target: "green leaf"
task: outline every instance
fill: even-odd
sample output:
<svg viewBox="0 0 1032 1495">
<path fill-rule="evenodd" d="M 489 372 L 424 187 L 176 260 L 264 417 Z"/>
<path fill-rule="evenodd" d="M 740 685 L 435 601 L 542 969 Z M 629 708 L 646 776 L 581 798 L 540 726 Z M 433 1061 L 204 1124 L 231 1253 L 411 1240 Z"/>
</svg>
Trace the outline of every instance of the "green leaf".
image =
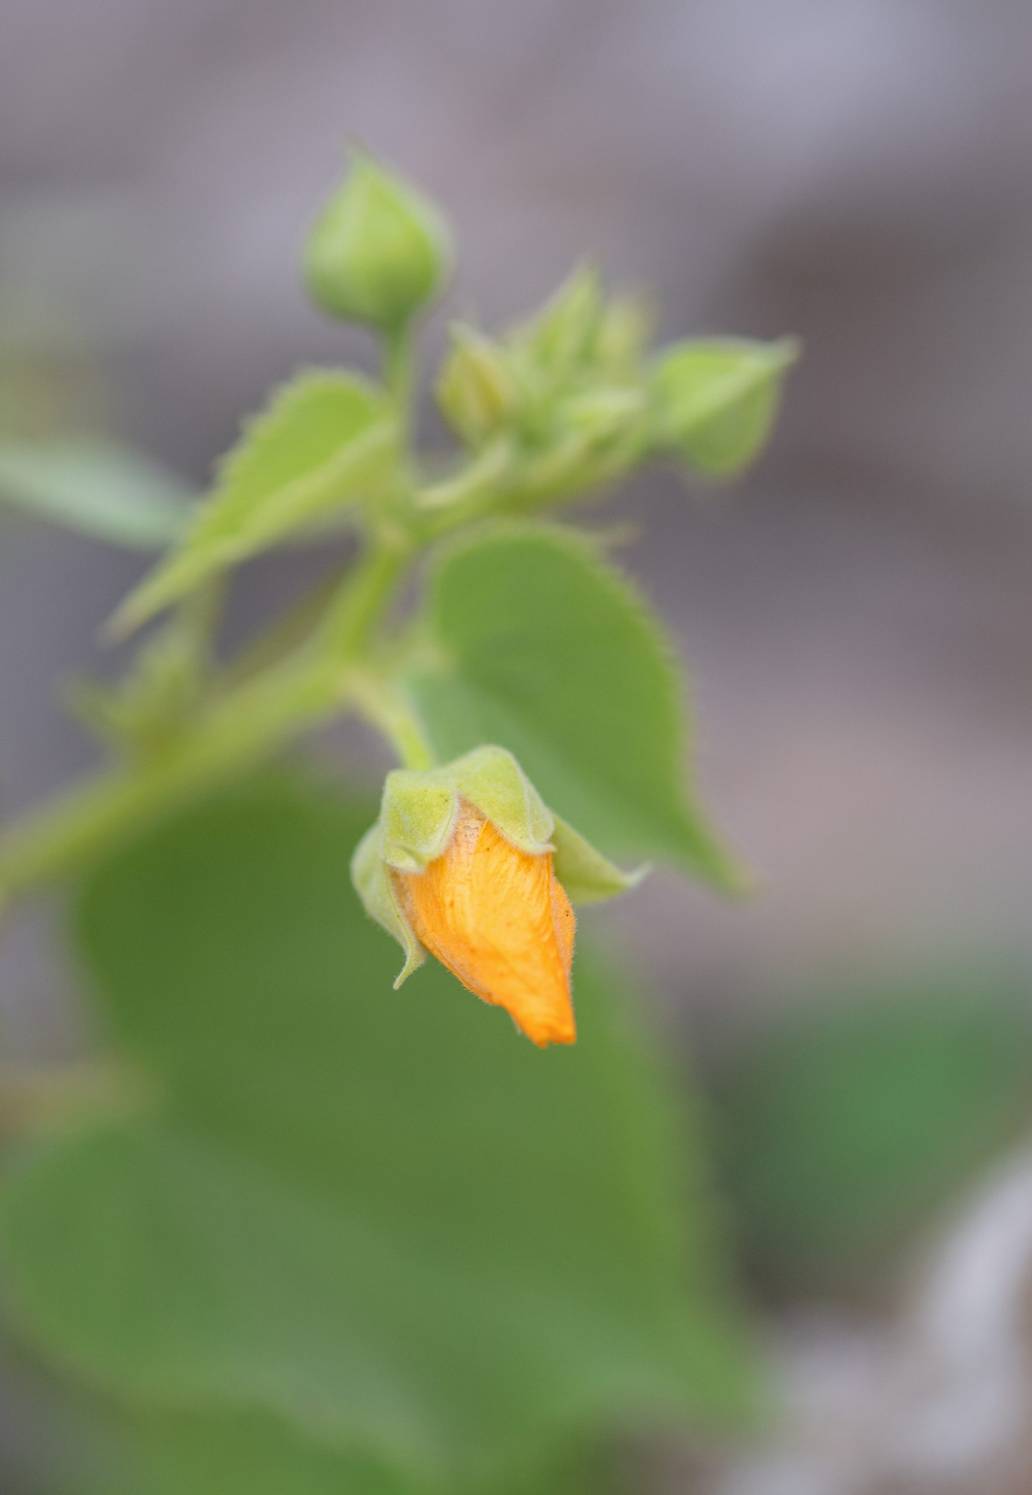
<svg viewBox="0 0 1032 1495">
<path fill-rule="evenodd" d="M 136 1408 L 116 1414 L 105 1403 L 89 1405 L 90 1418 L 60 1429 L 62 1461 L 68 1472 L 50 1479 L 58 1495 L 414 1495 L 413 1487 L 377 1462 L 307 1435 L 281 1419 L 252 1411 L 221 1415 Z"/>
<path fill-rule="evenodd" d="M 385 1467 L 383 1463 L 303 1434 L 291 1424 L 253 1412 L 232 1416 L 151 1414 L 130 1419 L 108 1428 L 94 1457 L 80 1460 L 79 1476 L 70 1489 L 62 1482 L 66 1495 L 419 1495 L 432 1487 L 418 1474 L 409 1478 Z M 578 1453 L 573 1459 L 525 1478 L 519 1476 L 477 1485 L 471 1495 L 602 1495 L 617 1488 L 598 1460 Z"/>
<path fill-rule="evenodd" d="M 119 1046 L 154 1071 L 167 1099 L 157 1112 L 41 1141 L 8 1172 L 0 1198 L 0 1282 L 8 1310 L 55 1361 L 130 1402 L 231 1413 L 262 1410 L 444 1488 L 536 1464 L 570 1434 L 622 1419 L 731 1411 L 742 1392 L 740 1353 L 710 1245 L 708 1203 L 691 1132 L 677 1145 L 668 1094 L 629 1014 L 630 999 L 581 956 L 575 973 L 581 1040 L 576 1049 L 542 1056 L 436 965 L 401 995 L 390 992 L 393 952 L 347 888 L 347 859 L 368 817 L 313 789 L 272 781 L 241 788 L 154 831 L 93 876 L 78 911 L 79 943 L 108 1029 Z"/>
<path fill-rule="evenodd" d="M 349 1455 L 304 1437 L 285 1424 L 252 1415 L 235 1419 L 167 1419 L 161 1424 L 149 1427 L 137 1444 L 123 1495 L 403 1495 L 412 1488 L 371 1460 Z"/>
<path fill-rule="evenodd" d="M 777 412 L 783 376 L 799 355 L 796 340 L 786 338 L 767 344 L 739 339 L 691 340 L 674 345 L 659 358 L 654 373 L 653 386 L 660 440 L 677 449 L 692 466 L 710 476 L 725 477 L 738 473 L 758 454 L 769 435 Z"/>
<path fill-rule="evenodd" d="M 215 487 L 201 508 L 178 550 L 159 565 L 125 601 L 112 622 L 117 631 L 129 631 L 209 577 L 274 544 L 295 530 L 373 494 L 393 475 L 397 458 L 397 426 L 384 393 L 356 376 L 322 369 L 302 372 L 275 394 L 266 408 L 246 425 L 241 439 L 220 464 Z"/>
<path fill-rule="evenodd" d="M 410 681 L 439 757 L 447 760 L 484 742 L 496 742 L 512 751 L 548 805 L 592 842 L 612 853 L 650 853 L 688 867 L 725 889 L 740 886 L 740 876 L 709 831 L 685 786 L 686 728 L 679 684 L 657 622 L 621 575 L 602 562 L 591 542 L 555 528 L 506 526 L 490 530 L 447 551 L 433 578 L 427 624 L 433 640 L 432 658 Z"/>
<path fill-rule="evenodd" d="M 55 522 L 93 537 L 128 548 L 147 550 L 163 548 L 182 534 L 190 516 L 190 495 L 184 484 L 147 459 L 110 441 L 82 438 L 37 442 L 0 440 L 0 500 L 22 508 L 34 517 Z"/>
<path fill-rule="evenodd" d="M 753 1255 L 779 1276 L 795 1284 L 865 1273 L 915 1231 L 1028 1122 L 1027 1082 L 1032 1043 L 1023 990 L 992 973 L 973 973 L 967 982 L 955 970 L 946 977 L 849 993 L 820 994 L 784 1019 L 725 1078 L 719 1112 L 730 1188 Z"/>
</svg>

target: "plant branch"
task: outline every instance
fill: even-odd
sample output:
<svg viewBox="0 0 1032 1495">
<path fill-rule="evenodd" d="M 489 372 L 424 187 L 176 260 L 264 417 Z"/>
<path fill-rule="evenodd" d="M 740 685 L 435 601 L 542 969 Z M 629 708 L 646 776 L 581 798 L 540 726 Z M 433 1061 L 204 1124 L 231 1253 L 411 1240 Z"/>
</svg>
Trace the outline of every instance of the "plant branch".
<svg viewBox="0 0 1032 1495">
<path fill-rule="evenodd" d="M 72 790 L 12 827 L 0 840 L 0 900 L 74 870 L 107 846 L 186 798 L 211 787 L 265 759 L 305 731 L 334 715 L 347 701 L 355 664 L 360 661 L 412 555 L 411 541 L 394 533 L 373 543 L 346 580 L 311 644 L 276 668 L 252 678 L 221 696 L 203 711 L 191 731 L 146 765 L 114 771 Z"/>
<path fill-rule="evenodd" d="M 435 759 L 422 722 L 400 687 L 377 678 L 373 675 L 356 672 L 348 682 L 350 702 L 381 734 L 393 748 L 401 765 L 412 770 L 423 771 L 434 766 Z"/>
<path fill-rule="evenodd" d="M 406 322 L 384 334 L 384 381 L 394 401 L 402 434 L 407 434 L 410 418 L 414 377 L 411 325 Z"/>
</svg>

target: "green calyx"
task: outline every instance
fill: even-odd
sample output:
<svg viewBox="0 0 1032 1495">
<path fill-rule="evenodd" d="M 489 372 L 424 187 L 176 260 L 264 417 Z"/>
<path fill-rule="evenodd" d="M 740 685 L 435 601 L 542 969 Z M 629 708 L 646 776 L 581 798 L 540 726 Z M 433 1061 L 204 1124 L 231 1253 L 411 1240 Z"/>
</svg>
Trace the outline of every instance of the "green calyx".
<svg viewBox="0 0 1032 1495">
<path fill-rule="evenodd" d="M 447 850 L 464 800 L 492 822 L 513 846 L 530 855 L 554 854 L 556 874 L 573 903 L 591 903 L 610 898 L 638 884 L 646 869 L 624 873 L 546 806 L 510 751 L 486 744 L 442 767 L 422 772 L 400 769 L 390 772 L 385 780 L 380 817 L 359 844 L 352 861 L 352 879 L 367 913 L 401 944 L 406 960 L 395 985 L 400 984 L 425 959 L 423 949 L 407 922 L 396 897 L 391 872 L 420 873 Z"/>
<path fill-rule="evenodd" d="M 393 173 L 389 173 L 367 156 L 358 154 L 345 181 L 325 207 L 310 234 L 304 252 L 304 274 L 309 293 L 320 308 L 335 318 L 366 323 L 386 333 L 400 329 L 434 297 L 450 268 L 452 257 L 449 232 L 434 206 Z"/>
</svg>

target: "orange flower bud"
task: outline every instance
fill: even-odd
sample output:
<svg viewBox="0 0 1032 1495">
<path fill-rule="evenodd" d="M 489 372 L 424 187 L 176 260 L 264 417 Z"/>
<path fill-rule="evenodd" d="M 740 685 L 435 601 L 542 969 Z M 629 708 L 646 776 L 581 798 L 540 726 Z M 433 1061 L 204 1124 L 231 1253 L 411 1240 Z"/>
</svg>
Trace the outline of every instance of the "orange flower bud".
<svg viewBox="0 0 1032 1495">
<path fill-rule="evenodd" d="M 390 874 L 398 906 L 420 942 L 476 996 L 508 1011 L 517 1025 L 535 1044 L 572 1043 L 577 1037 L 569 983 L 575 932 L 575 915 L 565 891 L 555 875 L 553 850 L 532 853 L 518 849 L 477 809 L 462 797 L 453 833 L 444 852 L 416 873 L 392 868 Z"/>
<path fill-rule="evenodd" d="M 624 873 L 545 804 L 511 752 L 497 745 L 483 744 L 449 763 L 427 770 L 394 769 L 386 777 L 379 816 L 353 852 L 352 881 L 367 912 L 402 946 L 405 961 L 394 983 L 397 988 L 432 954 L 480 999 L 507 1010 L 519 1028 L 538 1045 L 575 1042 L 576 1030 L 569 986 L 576 921 L 569 900 L 592 904 L 635 886 L 644 872 Z"/>
</svg>

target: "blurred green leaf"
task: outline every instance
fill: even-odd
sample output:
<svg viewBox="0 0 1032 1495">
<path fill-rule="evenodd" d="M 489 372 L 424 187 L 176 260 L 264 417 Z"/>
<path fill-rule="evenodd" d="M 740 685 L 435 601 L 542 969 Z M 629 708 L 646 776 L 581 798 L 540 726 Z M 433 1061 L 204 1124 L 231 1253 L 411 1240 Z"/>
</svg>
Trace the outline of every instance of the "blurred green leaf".
<svg viewBox="0 0 1032 1495">
<path fill-rule="evenodd" d="M 371 1460 L 342 1452 L 299 1433 L 294 1427 L 270 1417 L 252 1414 L 226 1418 L 176 1417 L 154 1418 L 133 1427 L 122 1457 L 105 1470 L 95 1495 L 403 1495 L 411 1488 Z"/>
<path fill-rule="evenodd" d="M 691 340 L 671 346 L 658 360 L 653 377 L 661 439 L 678 450 L 691 465 L 706 474 L 717 477 L 734 476 L 756 456 L 768 438 L 776 415 L 783 376 L 798 356 L 798 344 L 788 337 L 771 343 L 734 339 Z"/>
<path fill-rule="evenodd" d="M 276 1418 L 251 1412 L 232 1415 L 149 1414 L 105 1426 L 105 1444 L 83 1452 L 77 1477 L 60 1485 L 62 1495 L 419 1495 L 430 1487 L 418 1474 L 410 1478 L 386 1468 L 383 1463 L 301 1433 L 295 1426 Z M 473 1495 L 616 1495 L 616 1481 L 606 1475 L 598 1455 L 578 1454 L 526 1477 L 516 1475 L 476 1486 Z"/>
<path fill-rule="evenodd" d="M 193 589 L 208 577 L 272 545 L 298 529 L 376 491 L 393 473 L 397 457 L 397 426 L 383 392 L 356 376 L 325 370 L 305 370 L 274 394 L 268 406 L 246 425 L 241 439 L 221 462 L 214 491 L 201 506 L 180 547 L 142 582 L 116 613 L 115 627 L 128 631 Z"/>
<path fill-rule="evenodd" d="M 625 579 L 601 560 L 591 543 L 563 530 L 505 525 L 449 549 L 433 578 L 428 617 L 436 656 L 411 682 L 437 752 L 445 761 L 488 741 L 510 748 L 549 805 L 606 852 L 653 853 L 692 869 L 720 887 L 737 887 L 740 876 L 706 826 L 684 783 L 686 721 L 670 650 L 657 621 Z"/>
<path fill-rule="evenodd" d="M 923 990 L 878 991 L 793 1013 L 780 1030 L 764 1033 L 756 1051 L 729 1074 L 719 1115 L 735 1203 L 754 1256 L 793 1280 L 811 1280 L 813 1272 L 852 1274 L 892 1248 L 969 1179 L 1028 1115 L 1027 1078 L 1032 1051 L 1032 1030 L 1026 1012 L 997 978 L 976 975 L 966 989 L 955 978 Z"/>
<path fill-rule="evenodd" d="M 190 492 L 180 481 L 141 455 L 101 439 L 79 438 L 35 442 L 0 439 L 0 501 L 16 505 L 35 516 L 117 545 L 143 550 L 162 549 L 182 534 L 191 514 Z"/>
<path fill-rule="evenodd" d="M 393 950 L 360 911 L 347 884 L 349 854 L 370 816 L 301 786 L 266 781 L 184 814 L 131 847 L 92 877 L 79 908 L 79 942 L 108 1027 L 120 1047 L 156 1072 L 167 1094 L 160 1113 L 41 1142 L 9 1173 L 0 1201 L 0 1247 L 6 1303 L 28 1334 L 59 1363 L 128 1400 L 229 1411 L 261 1408 L 453 1490 L 461 1480 L 541 1461 L 549 1444 L 610 1419 L 730 1412 L 742 1397 L 742 1360 L 710 1246 L 708 1203 L 691 1134 L 678 1147 L 668 1095 L 629 1015 L 627 994 L 613 992 L 590 961 L 579 958 L 575 982 L 582 1039 L 574 1051 L 540 1054 L 436 966 L 392 994 Z"/>
</svg>

